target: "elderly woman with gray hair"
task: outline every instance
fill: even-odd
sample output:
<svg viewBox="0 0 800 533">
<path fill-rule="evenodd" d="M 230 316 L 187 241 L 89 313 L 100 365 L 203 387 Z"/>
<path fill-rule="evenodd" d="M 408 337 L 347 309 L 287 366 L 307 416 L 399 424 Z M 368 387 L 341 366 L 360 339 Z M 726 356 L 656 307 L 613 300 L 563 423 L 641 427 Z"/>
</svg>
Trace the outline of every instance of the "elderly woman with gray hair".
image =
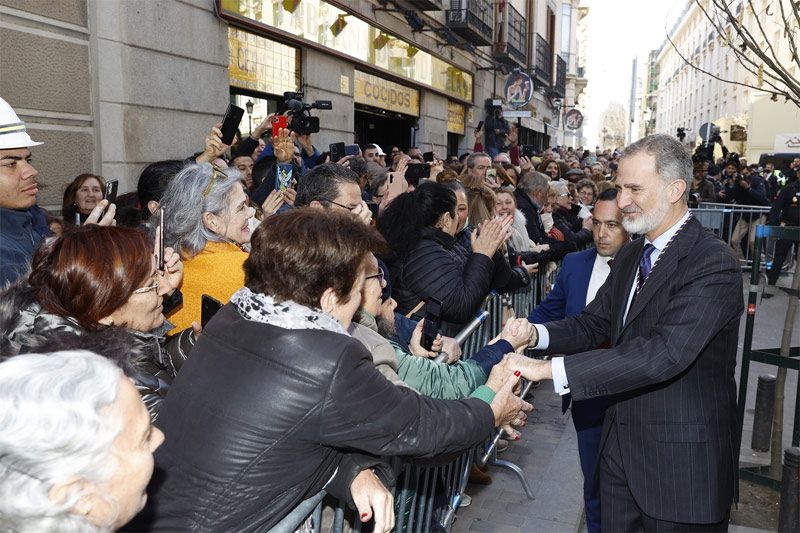
<svg viewBox="0 0 800 533">
<path fill-rule="evenodd" d="M 197 325 L 200 321 L 202 295 L 206 294 L 225 304 L 235 291 L 244 286 L 244 274 L 242 265 L 248 256 L 248 248 L 252 231 L 251 224 L 255 211 L 250 205 L 242 175 L 235 169 L 223 170 L 206 163 L 187 166 L 170 183 L 163 196 L 161 205 L 165 210 L 165 243 L 180 253 L 184 266 L 184 277 L 180 288 L 183 296 L 183 306 L 169 316 L 178 331 Z"/>
<path fill-rule="evenodd" d="M 114 531 L 126 523 L 145 505 L 147 484 L 153 472 L 153 453 L 165 439 L 163 433 L 151 425 L 150 417 L 135 388 L 119 367 L 108 359 L 87 351 L 67 351 L 48 354 L 29 354 L 16 356 L 0 364 L 0 531 Z"/>
</svg>

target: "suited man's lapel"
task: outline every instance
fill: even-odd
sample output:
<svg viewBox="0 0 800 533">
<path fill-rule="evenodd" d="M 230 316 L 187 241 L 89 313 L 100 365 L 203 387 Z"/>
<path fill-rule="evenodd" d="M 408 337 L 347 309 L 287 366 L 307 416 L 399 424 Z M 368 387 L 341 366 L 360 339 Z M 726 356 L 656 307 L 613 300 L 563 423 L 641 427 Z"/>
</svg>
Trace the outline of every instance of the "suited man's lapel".
<svg viewBox="0 0 800 533">
<path fill-rule="evenodd" d="M 680 260 L 688 254 L 702 229 L 702 225 L 692 217 L 675 237 L 673 242 L 669 245 L 659 257 L 650 274 L 638 295 L 634 300 L 619 334 L 618 339 L 642 311 L 650 301 L 665 285 L 675 273 Z M 641 257 L 642 251 L 635 255 L 635 262 L 627 266 L 630 271 L 627 276 L 628 282 L 628 291 L 632 287 L 638 267 L 638 263 Z M 624 306 L 627 305 L 627 292 Z"/>
</svg>

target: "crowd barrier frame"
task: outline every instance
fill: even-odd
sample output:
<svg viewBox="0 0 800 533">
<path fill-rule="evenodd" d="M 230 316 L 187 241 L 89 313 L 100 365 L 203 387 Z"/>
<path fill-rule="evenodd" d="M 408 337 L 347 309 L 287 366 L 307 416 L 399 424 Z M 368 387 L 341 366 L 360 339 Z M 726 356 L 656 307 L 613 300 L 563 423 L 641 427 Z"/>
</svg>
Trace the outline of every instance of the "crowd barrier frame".
<svg viewBox="0 0 800 533">
<path fill-rule="evenodd" d="M 755 250 L 755 238 L 756 226 L 765 224 L 771 208 L 763 206 L 753 206 L 734 204 L 709 203 L 703 202 L 696 207 L 690 209 L 695 218 L 706 228 L 710 230 L 727 243 L 734 251 L 745 269 L 752 267 Z M 772 257 L 773 247 L 769 246 L 762 249 L 768 260 Z M 740 221 L 748 227 L 738 230 Z M 746 239 L 748 244 L 742 250 L 741 243 Z"/>
<path fill-rule="evenodd" d="M 800 227 L 786 227 L 757 225 L 756 232 L 755 253 L 753 260 L 748 299 L 739 388 L 737 411 L 737 419 L 740 432 L 740 449 L 742 445 L 741 439 L 746 402 L 750 362 L 755 361 L 800 372 L 800 346 L 791 346 L 788 358 L 780 355 L 780 348 L 752 349 L 754 325 L 757 307 L 761 263 L 760 258 L 763 243 L 770 239 L 782 239 L 800 242 Z M 740 468 L 740 478 L 771 486 L 780 490 L 780 485 L 766 474 L 769 466 Z M 796 392 L 792 439 L 792 447 L 800 446 L 800 380 L 799 378 Z"/>
</svg>

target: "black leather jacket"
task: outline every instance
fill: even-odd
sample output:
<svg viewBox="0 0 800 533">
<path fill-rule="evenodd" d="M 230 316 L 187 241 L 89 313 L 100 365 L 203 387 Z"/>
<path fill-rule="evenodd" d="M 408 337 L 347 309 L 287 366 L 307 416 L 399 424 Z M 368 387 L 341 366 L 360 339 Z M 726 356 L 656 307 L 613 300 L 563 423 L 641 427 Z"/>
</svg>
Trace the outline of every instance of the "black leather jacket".
<svg viewBox="0 0 800 533">
<path fill-rule="evenodd" d="M 193 343 L 188 330 L 167 339 L 165 333 L 174 326 L 165 321 L 163 326 L 151 332 L 147 332 L 118 328 L 112 328 L 125 332 L 128 348 L 131 353 L 131 358 L 124 367 L 140 394 L 153 420 L 157 418 L 159 410 L 177 370 L 186 359 Z M 66 333 L 80 336 L 88 334 L 79 323 L 71 318 L 52 314 L 44 311 L 36 300 L 32 290 L 26 281 L 21 281 L 0 292 L 0 354 L 5 357 L 21 353 L 32 353 L 55 337 Z M 94 350 L 108 357 L 102 349 Z"/>
<path fill-rule="evenodd" d="M 171 388 L 156 425 L 166 434 L 166 441 L 156 452 L 156 469 L 145 510 L 128 526 L 130 530 L 177 531 L 267 531 L 303 500 L 323 489 L 341 498 L 354 473 L 337 488 L 327 484 L 335 472 L 347 469 L 346 453 L 357 450 L 378 456 L 410 456 L 424 458 L 460 451 L 477 444 L 489 435 L 494 425 L 491 407 L 481 400 L 432 400 L 404 387 L 396 387 L 377 371 L 369 353 L 359 341 L 343 334 L 319 330 L 290 330 L 243 319 L 233 304 L 225 305 L 207 326 Z"/>
</svg>

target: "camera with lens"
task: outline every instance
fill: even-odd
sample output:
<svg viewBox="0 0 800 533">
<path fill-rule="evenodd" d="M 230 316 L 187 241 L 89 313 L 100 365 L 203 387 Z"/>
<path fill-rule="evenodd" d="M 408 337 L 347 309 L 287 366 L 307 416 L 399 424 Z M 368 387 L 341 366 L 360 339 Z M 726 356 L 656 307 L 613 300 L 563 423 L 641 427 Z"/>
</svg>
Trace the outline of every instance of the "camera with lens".
<svg viewBox="0 0 800 533">
<path fill-rule="evenodd" d="M 291 121 L 288 128 L 300 135 L 305 135 L 320 132 L 319 118 L 315 117 L 310 114 L 310 109 L 327 110 L 332 110 L 332 103 L 328 100 L 317 100 L 310 104 L 303 102 L 304 93 L 288 91 L 284 93 L 285 107 L 291 111 Z"/>
</svg>

